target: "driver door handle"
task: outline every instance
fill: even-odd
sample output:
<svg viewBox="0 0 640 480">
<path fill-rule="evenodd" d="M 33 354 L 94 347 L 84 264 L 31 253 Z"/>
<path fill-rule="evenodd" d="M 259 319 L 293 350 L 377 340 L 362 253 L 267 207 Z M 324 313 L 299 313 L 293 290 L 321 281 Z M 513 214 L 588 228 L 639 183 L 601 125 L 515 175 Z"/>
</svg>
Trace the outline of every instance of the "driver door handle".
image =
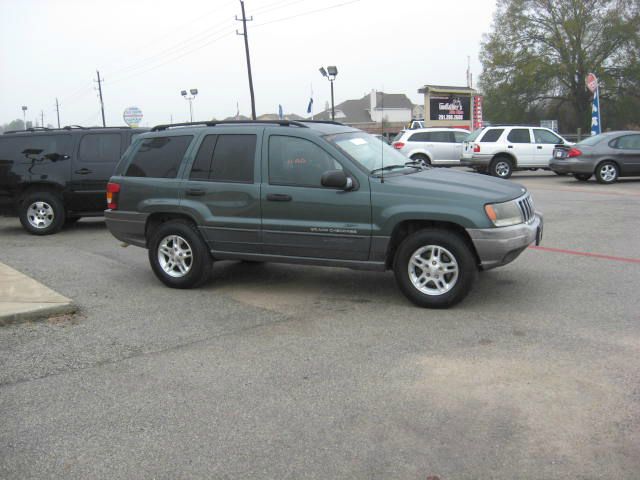
<svg viewBox="0 0 640 480">
<path fill-rule="evenodd" d="M 92 170 L 90 170 L 86 168 L 81 168 L 83 169 L 76 170 L 74 173 L 81 175 L 84 175 L 92 173 Z"/>
<path fill-rule="evenodd" d="M 270 201 L 277 201 L 284 202 L 291 201 L 292 199 L 291 195 L 285 194 L 268 194 L 267 196 L 267 200 Z"/>
</svg>

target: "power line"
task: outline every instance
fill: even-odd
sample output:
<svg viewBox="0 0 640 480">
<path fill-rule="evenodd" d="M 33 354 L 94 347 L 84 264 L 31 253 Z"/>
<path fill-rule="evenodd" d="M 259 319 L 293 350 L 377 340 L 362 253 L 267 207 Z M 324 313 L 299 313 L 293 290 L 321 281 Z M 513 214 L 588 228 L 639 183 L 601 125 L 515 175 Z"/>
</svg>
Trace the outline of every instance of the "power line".
<svg viewBox="0 0 640 480">
<path fill-rule="evenodd" d="M 327 7 L 306 12 L 304 12 L 294 15 L 277 19 L 262 23 L 254 25 L 254 28 L 292 19 L 332 9 L 344 6 L 355 3 L 361 0 L 352 0 Z"/>
<path fill-rule="evenodd" d="M 184 57 L 189 55 L 207 46 L 220 40 L 233 34 L 234 32 L 231 31 L 226 33 L 203 44 L 198 47 L 191 49 L 180 55 L 176 56 L 149 68 L 117 79 L 109 82 L 110 85 L 112 85 L 148 72 Z"/>
</svg>

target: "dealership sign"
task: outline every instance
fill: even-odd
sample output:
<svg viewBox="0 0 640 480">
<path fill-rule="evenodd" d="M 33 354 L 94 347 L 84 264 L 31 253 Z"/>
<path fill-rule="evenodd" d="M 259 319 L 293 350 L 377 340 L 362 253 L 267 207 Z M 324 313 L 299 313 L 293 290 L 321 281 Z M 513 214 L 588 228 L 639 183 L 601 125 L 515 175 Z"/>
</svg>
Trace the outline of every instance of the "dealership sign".
<svg viewBox="0 0 640 480">
<path fill-rule="evenodd" d="M 470 120 L 470 96 L 448 95 L 430 96 L 430 120 L 459 121 Z"/>
<path fill-rule="evenodd" d="M 473 129 L 483 128 L 483 115 L 482 113 L 483 97 L 478 95 L 473 97 Z"/>
<path fill-rule="evenodd" d="M 128 108 L 124 110 L 123 115 L 123 119 L 125 123 L 129 126 L 134 128 L 138 126 L 143 118 L 143 114 L 141 110 L 137 107 L 133 106 Z"/>
</svg>

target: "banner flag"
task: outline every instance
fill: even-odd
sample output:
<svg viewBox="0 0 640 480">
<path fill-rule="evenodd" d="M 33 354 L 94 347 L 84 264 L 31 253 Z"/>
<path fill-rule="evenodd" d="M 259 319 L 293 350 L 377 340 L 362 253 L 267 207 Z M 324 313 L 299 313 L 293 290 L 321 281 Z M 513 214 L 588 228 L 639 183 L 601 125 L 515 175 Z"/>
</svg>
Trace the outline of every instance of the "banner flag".
<svg viewBox="0 0 640 480">
<path fill-rule="evenodd" d="M 597 135 L 601 133 L 601 119 L 600 115 L 599 94 L 599 87 L 597 77 L 592 72 L 587 75 L 586 81 L 587 87 L 594 95 L 592 104 L 591 125 L 591 135 Z"/>
</svg>

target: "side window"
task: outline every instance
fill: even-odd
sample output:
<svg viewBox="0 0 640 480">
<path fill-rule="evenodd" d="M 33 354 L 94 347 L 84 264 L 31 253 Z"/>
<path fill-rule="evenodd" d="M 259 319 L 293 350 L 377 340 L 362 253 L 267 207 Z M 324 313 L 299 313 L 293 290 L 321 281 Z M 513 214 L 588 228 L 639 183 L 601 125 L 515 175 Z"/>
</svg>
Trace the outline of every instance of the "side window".
<svg viewBox="0 0 640 480">
<path fill-rule="evenodd" d="M 431 138 L 431 132 L 419 132 L 409 136 L 411 137 L 407 140 L 410 142 L 427 142 L 432 141 Z"/>
<path fill-rule="evenodd" d="M 535 142 L 537 144 L 558 144 L 563 143 L 559 137 L 552 133 L 546 130 L 540 129 L 533 129 Z"/>
<path fill-rule="evenodd" d="M 342 169 L 339 163 L 321 148 L 308 140 L 300 138 L 274 135 L 269 138 L 269 184 L 275 184 L 314 187 L 321 187 L 321 175 L 328 170 Z"/>
<path fill-rule="evenodd" d="M 488 129 L 484 134 L 481 140 L 480 141 L 481 143 L 490 142 L 496 142 L 500 137 L 504 131 L 504 129 Z"/>
<path fill-rule="evenodd" d="M 149 138 L 142 141 L 139 147 L 126 171 L 125 176 L 140 177 L 167 178 L 175 178 L 185 153 L 193 137 L 189 135 L 183 136 L 174 136 Z"/>
<path fill-rule="evenodd" d="M 80 142 L 79 155 L 79 160 L 83 162 L 94 163 L 102 162 L 109 163 L 115 163 L 120 159 L 121 145 L 121 135 L 118 133 L 111 133 L 109 134 L 88 134 L 83 136 Z"/>
<path fill-rule="evenodd" d="M 468 133 L 460 131 L 461 132 L 456 132 L 458 131 L 454 132 L 453 131 L 454 138 L 454 142 L 457 143 L 462 143 L 469 135 Z"/>
<path fill-rule="evenodd" d="M 46 160 L 59 161 L 59 158 L 53 158 L 52 154 L 67 155 L 71 155 L 71 144 L 69 135 L 22 135 L 18 137 L 2 138 L 2 160 L 20 161 L 29 160 Z"/>
<path fill-rule="evenodd" d="M 529 129 L 512 129 L 507 138 L 508 141 L 512 143 L 524 144 L 525 143 L 531 143 L 530 134 Z"/>
<path fill-rule="evenodd" d="M 213 153 L 218 135 L 207 135 L 202 142 L 195 159 L 189 178 L 192 180 L 208 180 L 211 168 L 211 164 L 213 157 Z"/>
<path fill-rule="evenodd" d="M 640 135 L 626 135 L 618 138 L 613 145 L 613 148 L 622 149 L 636 150 L 640 150 Z"/>
<path fill-rule="evenodd" d="M 431 134 L 432 141 L 438 143 L 448 143 L 452 142 L 451 135 L 450 137 L 450 132 L 444 131 L 437 131 L 435 132 L 430 132 Z"/>
</svg>

